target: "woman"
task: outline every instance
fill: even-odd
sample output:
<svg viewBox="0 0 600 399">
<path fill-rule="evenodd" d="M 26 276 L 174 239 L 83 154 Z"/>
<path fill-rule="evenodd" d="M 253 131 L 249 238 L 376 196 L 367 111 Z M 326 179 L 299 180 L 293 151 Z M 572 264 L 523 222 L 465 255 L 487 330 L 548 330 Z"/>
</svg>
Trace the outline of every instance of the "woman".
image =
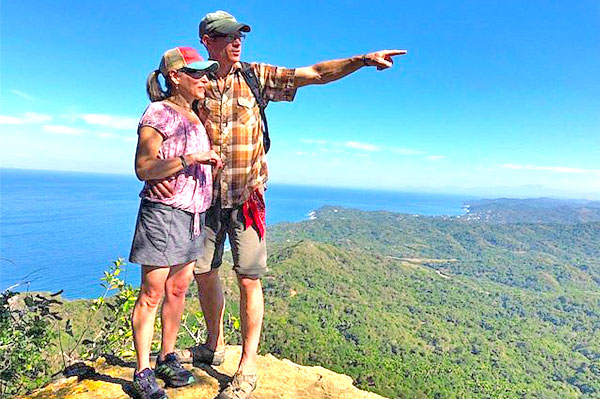
<svg viewBox="0 0 600 399">
<path fill-rule="evenodd" d="M 140 398 L 166 398 L 166 394 L 156 382 L 154 373 L 165 381 L 167 386 L 178 387 L 188 385 L 194 381 L 193 375 L 182 367 L 174 353 L 177 334 L 185 303 L 185 295 L 193 274 L 193 264 L 202 252 L 202 229 L 205 210 L 210 206 L 212 186 L 211 167 L 221 168 L 221 159 L 210 147 L 209 139 L 200 120 L 192 110 L 192 102 L 203 99 L 205 85 L 208 81 L 206 74 L 217 70 L 219 64 L 214 61 L 203 61 L 197 51 L 188 47 L 178 47 L 164 52 L 159 69 L 150 74 L 147 81 L 147 91 L 151 102 L 141 118 L 138 129 L 138 142 L 135 160 L 136 175 L 141 181 L 169 178 L 175 195 L 163 199 L 151 198 L 147 183 L 140 194 L 141 202 L 129 262 L 142 264 L 142 278 L 140 292 L 133 311 L 132 324 L 138 366 L 134 374 L 134 394 Z M 154 372 L 150 367 L 149 357 L 156 313 L 163 296 L 164 300 L 161 312 L 162 330 L 161 349 Z M 159 81 L 159 75 L 163 76 L 166 86 L 164 92 Z"/>
</svg>

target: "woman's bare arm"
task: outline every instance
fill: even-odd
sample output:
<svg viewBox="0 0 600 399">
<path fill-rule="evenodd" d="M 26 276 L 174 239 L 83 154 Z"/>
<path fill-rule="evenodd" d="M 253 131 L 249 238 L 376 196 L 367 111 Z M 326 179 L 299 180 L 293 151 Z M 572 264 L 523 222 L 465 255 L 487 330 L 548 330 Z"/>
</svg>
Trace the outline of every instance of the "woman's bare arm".
<svg viewBox="0 0 600 399">
<path fill-rule="evenodd" d="M 162 135 L 155 129 L 149 126 L 144 126 L 140 128 L 135 159 L 135 172 L 139 180 L 143 181 L 161 179 L 171 176 L 180 171 L 184 168 L 183 163 L 180 157 L 165 159 L 158 159 L 158 153 L 163 141 Z M 220 157 L 212 150 L 209 151 L 183 155 L 186 164 L 190 165 L 196 163 L 210 164 L 218 168 L 222 163 Z"/>
</svg>

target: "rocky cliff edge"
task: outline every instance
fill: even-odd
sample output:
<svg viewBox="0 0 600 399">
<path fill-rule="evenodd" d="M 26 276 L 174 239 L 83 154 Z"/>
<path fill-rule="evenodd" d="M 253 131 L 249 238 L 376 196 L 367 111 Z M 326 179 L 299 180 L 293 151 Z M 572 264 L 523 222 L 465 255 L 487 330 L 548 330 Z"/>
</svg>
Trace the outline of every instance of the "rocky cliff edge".
<svg viewBox="0 0 600 399">
<path fill-rule="evenodd" d="M 259 356 L 258 365 L 260 372 L 258 386 L 252 395 L 254 399 L 383 399 L 378 395 L 360 390 L 352 385 L 352 379 L 348 376 L 338 374 L 321 367 L 300 366 L 286 359 L 280 360 L 271 355 Z M 70 367 L 66 372 L 66 376 L 29 395 L 20 397 L 22 399 L 105 399 L 125 399 L 130 398 L 132 376 L 135 365 L 113 359 L 102 358 L 93 363 L 79 364 Z M 196 378 L 196 382 L 188 387 L 166 390 L 170 399 L 213 399 L 218 395 L 220 388 L 225 386 L 235 371 L 241 352 L 240 346 L 227 347 L 227 361 L 220 367 L 191 368 Z"/>
</svg>

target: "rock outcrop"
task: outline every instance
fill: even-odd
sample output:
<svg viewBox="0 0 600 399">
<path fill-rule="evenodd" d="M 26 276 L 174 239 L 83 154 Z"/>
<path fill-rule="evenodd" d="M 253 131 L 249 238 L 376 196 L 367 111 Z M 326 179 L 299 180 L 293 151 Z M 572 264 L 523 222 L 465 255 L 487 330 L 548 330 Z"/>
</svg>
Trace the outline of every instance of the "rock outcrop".
<svg viewBox="0 0 600 399">
<path fill-rule="evenodd" d="M 286 359 L 280 360 L 271 355 L 259 356 L 258 364 L 260 372 L 258 386 L 251 398 L 255 399 L 383 399 L 378 395 L 360 390 L 352 385 L 352 379 L 345 375 L 341 375 L 321 367 L 300 366 Z M 102 358 L 94 363 L 76 365 L 68 369 L 66 374 L 71 376 L 60 379 L 21 399 L 130 399 L 131 381 L 134 365 Z M 227 347 L 227 360 L 222 366 L 214 367 L 192 368 L 197 381 L 189 387 L 167 390 L 170 399 L 213 399 L 218 395 L 220 388 L 225 386 L 236 369 L 242 349 L 238 346 Z"/>
</svg>

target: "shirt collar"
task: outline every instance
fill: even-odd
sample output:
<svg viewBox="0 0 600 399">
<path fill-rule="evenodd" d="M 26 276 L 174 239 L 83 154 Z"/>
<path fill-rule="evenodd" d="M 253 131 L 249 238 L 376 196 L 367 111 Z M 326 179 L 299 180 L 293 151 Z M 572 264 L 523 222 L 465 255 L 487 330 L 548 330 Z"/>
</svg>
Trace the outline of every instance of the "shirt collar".
<svg viewBox="0 0 600 399">
<path fill-rule="evenodd" d="M 239 61 L 235 63 L 234 63 L 231 69 L 230 74 L 236 73 L 237 71 L 242 69 L 242 65 L 240 61 Z"/>
<path fill-rule="evenodd" d="M 238 61 L 232 65 L 232 67 L 228 75 L 232 75 L 242 70 L 242 65 L 240 61 Z M 216 77 L 214 80 L 216 81 Z"/>
</svg>

